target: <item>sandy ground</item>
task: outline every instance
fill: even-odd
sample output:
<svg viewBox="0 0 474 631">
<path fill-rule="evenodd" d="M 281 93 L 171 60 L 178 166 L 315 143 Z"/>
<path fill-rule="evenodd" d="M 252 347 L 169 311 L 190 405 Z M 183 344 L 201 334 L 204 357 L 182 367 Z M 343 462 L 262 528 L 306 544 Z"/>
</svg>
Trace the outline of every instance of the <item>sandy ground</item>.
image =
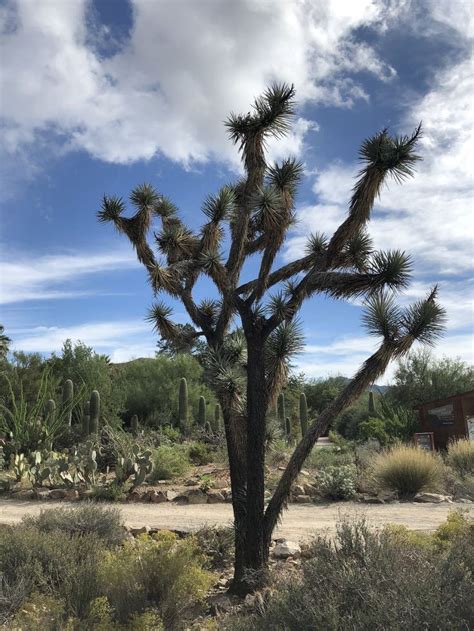
<svg viewBox="0 0 474 631">
<path fill-rule="evenodd" d="M 362 504 L 350 502 L 341 502 L 324 505 L 291 505 L 284 513 L 281 524 L 273 536 L 296 540 L 301 540 L 317 533 L 334 533 L 337 522 L 343 517 L 356 518 L 365 517 L 372 526 L 382 526 L 388 523 L 403 524 L 414 530 L 433 530 L 444 521 L 451 510 L 460 507 L 467 510 L 474 517 L 474 505 L 450 504 L 423 504 L 409 503 L 378 505 Z M 185 531 L 192 531 L 204 525 L 229 525 L 232 519 L 231 504 L 224 504 L 177 506 L 170 503 L 156 504 L 135 503 L 137 504 L 115 504 L 121 511 L 126 524 L 132 527 L 147 525 L 153 528 L 167 528 Z M 25 514 L 37 514 L 43 509 L 67 506 L 65 502 L 20 501 L 4 499 L 0 501 L 0 523 L 14 523 L 20 521 Z"/>
</svg>

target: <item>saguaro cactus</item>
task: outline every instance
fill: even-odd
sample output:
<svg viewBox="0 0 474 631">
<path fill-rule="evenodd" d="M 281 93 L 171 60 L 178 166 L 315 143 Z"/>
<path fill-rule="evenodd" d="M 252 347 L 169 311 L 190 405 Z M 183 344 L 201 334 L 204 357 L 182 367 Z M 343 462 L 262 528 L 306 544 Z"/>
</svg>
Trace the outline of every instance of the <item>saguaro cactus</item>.
<svg viewBox="0 0 474 631">
<path fill-rule="evenodd" d="M 206 423 L 206 402 L 204 396 L 200 396 L 199 400 L 198 411 L 198 422 L 201 427 L 203 428 Z"/>
<path fill-rule="evenodd" d="M 277 404 L 277 414 L 280 425 L 282 429 L 286 432 L 286 411 L 285 396 L 283 392 L 281 392 L 278 397 Z"/>
<path fill-rule="evenodd" d="M 183 376 L 180 381 L 179 389 L 178 410 L 178 419 L 180 428 L 184 431 L 187 429 L 188 421 L 188 392 L 187 381 Z"/>
<path fill-rule="evenodd" d="M 99 422 L 100 412 L 100 395 L 98 391 L 94 390 L 91 395 L 90 402 L 90 433 L 94 434 L 98 433 Z"/>
<path fill-rule="evenodd" d="M 369 391 L 369 401 L 368 405 L 369 413 L 371 417 L 375 417 L 376 415 L 376 411 L 374 399 L 374 395 L 372 391 Z"/>
<path fill-rule="evenodd" d="M 55 414 L 56 410 L 56 404 L 54 400 L 53 399 L 49 399 L 46 404 L 45 407 L 45 416 L 48 418 L 53 418 Z"/>
<path fill-rule="evenodd" d="M 131 418 L 131 431 L 134 436 L 137 436 L 138 434 L 138 417 L 135 413 Z"/>
<path fill-rule="evenodd" d="M 291 422 L 289 417 L 286 417 L 285 420 L 285 429 L 286 439 L 288 443 L 291 443 L 292 437 L 291 426 Z"/>
<path fill-rule="evenodd" d="M 90 401 L 86 401 L 84 405 L 83 411 L 82 428 L 82 433 L 84 438 L 86 438 L 90 433 Z"/>
<path fill-rule="evenodd" d="M 74 394 L 74 385 L 71 379 L 67 379 L 63 385 L 62 394 L 62 402 L 63 406 L 67 409 L 66 419 L 69 426 L 71 426 L 72 422 L 72 406 Z"/>
<path fill-rule="evenodd" d="M 213 418 L 211 422 L 211 426 L 213 431 L 216 432 L 220 431 L 221 418 L 221 409 L 220 404 L 216 403 L 214 410 L 214 414 Z"/>
<path fill-rule="evenodd" d="M 307 430 L 308 426 L 308 421 L 307 402 L 305 393 L 301 393 L 299 400 L 299 416 L 302 436 L 304 436 Z"/>
</svg>

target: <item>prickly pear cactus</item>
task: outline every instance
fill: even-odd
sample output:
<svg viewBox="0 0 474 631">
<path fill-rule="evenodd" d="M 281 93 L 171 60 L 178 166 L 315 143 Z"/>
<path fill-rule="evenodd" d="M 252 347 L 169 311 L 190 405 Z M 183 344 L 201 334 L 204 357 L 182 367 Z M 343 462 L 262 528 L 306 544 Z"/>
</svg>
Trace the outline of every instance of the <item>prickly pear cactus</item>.
<svg viewBox="0 0 474 631">
<path fill-rule="evenodd" d="M 94 390 L 91 395 L 90 402 L 90 434 L 96 434 L 98 433 L 100 413 L 100 395 L 98 391 Z"/>
<path fill-rule="evenodd" d="M 66 420 L 68 425 L 71 426 L 72 422 L 72 410 L 74 394 L 74 386 L 72 380 L 69 379 L 64 382 L 62 393 L 62 402 L 63 406 L 66 410 Z"/>
<path fill-rule="evenodd" d="M 131 421 L 131 431 L 134 437 L 138 435 L 138 417 L 136 414 L 132 416 Z"/>
<path fill-rule="evenodd" d="M 199 400 L 198 411 L 198 422 L 201 427 L 204 427 L 206 423 L 206 402 L 204 397 L 200 396 Z"/>
<path fill-rule="evenodd" d="M 306 395 L 301 392 L 299 402 L 299 417 L 301 429 L 302 436 L 305 436 L 308 426 L 308 419 L 307 404 Z"/>
<path fill-rule="evenodd" d="M 179 388 L 178 411 L 178 419 L 180 428 L 183 432 L 187 431 L 188 427 L 188 391 L 187 382 L 185 378 L 181 378 Z"/>
</svg>

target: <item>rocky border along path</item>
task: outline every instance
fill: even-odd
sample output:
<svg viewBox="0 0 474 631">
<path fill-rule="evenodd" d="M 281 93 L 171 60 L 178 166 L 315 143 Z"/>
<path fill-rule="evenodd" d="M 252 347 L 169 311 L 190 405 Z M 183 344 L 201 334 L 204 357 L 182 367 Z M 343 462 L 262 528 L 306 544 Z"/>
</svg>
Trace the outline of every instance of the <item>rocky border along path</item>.
<svg viewBox="0 0 474 631">
<path fill-rule="evenodd" d="M 460 507 L 474 517 L 474 505 L 440 504 L 396 503 L 381 505 L 372 505 L 349 502 L 340 502 L 323 505 L 290 505 L 283 515 L 282 523 L 275 532 L 275 536 L 295 540 L 301 540 L 316 533 L 327 532 L 333 535 L 337 524 L 344 516 L 353 519 L 365 517 L 370 525 L 379 527 L 389 523 L 403 524 L 414 530 L 433 530 L 445 520 L 450 511 Z M 153 529 L 169 529 L 181 531 L 193 531 L 205 525 L 229 525 L 232 519 L 232 509 L 230 504 L 176 506 L 170 503 L 154 505 L 150 504 L 107 504 L 102 505 L 115 506 L 121 510 L 126 525 L 135 528 L 147 526 Z M 37 514 L 43 509 L 77 505 L 64 502 L 55 502 L 0 500 L 0 523 L 17 523 L 26 514 Z"/>
</svg>

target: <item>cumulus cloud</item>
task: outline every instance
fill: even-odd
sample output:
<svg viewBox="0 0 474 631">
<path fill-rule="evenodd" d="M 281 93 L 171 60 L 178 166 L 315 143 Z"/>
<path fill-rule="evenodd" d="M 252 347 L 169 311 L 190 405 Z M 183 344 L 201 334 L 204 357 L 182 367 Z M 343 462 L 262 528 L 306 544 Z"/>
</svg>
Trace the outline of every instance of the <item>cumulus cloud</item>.
<svg viewBox="0 0 474 631">
<path fill-rule="evenodd" d="M 226 139 L 222 122 L 231 109 L 246 111 L 253 97 L 274 79 L 296 83 L 299 100 L 349 107 L 354 101 L 368 96 L 354 77 L 359 72 L 368 72 L 385 82 L 396 72 L 382 60 L 371 46 L 354 38 L 353 32 L 362 26 L 376 27 L 381 24 L 383 10 L 376 0 L 317 2 L 306 0 L 295 2 L 239 0 L 222 4 L 207 0 L 185 2 L 133 0 L 133 23 L 129 37 L 113 55 L 101 56 L 96 42 L 106 30 L 102 24 L 92 24 L 88 0 L 48 0 L 35 4 L 28 0 L 10 0 L 0 11 L 0 26 L 3 32 L 1 56 L 9 61 L 2 74 L 4 150 L 14 152 L 39 141 L 43 134 L 53 135 L 58 147 L 85 149 L 93 156 L 109 162 L 122 163 L 151 158 L 158 153 L 183 164 L 215 158 L 234 161 L 236 155 Z M 293 137 L 288 139 L 288 148 L 300 153 L 304 135 L 311 125 L 302 118 Z"/>
<path fill-rule="evenodd" d="M 133 253 L 117 251 L 98 254 L 71 253 L 33 257 L 15 255 L 5 252 L 0 263 L 2 270 L 0 281 L 0 304 L 8 304 L 36 300 L 45 300 L 63 298 L 74 298 L 95 293 L 88 290 L 70 289 L 71 283 L 80 279 L 85 276 L 139 266 Z"/>
</svg>

